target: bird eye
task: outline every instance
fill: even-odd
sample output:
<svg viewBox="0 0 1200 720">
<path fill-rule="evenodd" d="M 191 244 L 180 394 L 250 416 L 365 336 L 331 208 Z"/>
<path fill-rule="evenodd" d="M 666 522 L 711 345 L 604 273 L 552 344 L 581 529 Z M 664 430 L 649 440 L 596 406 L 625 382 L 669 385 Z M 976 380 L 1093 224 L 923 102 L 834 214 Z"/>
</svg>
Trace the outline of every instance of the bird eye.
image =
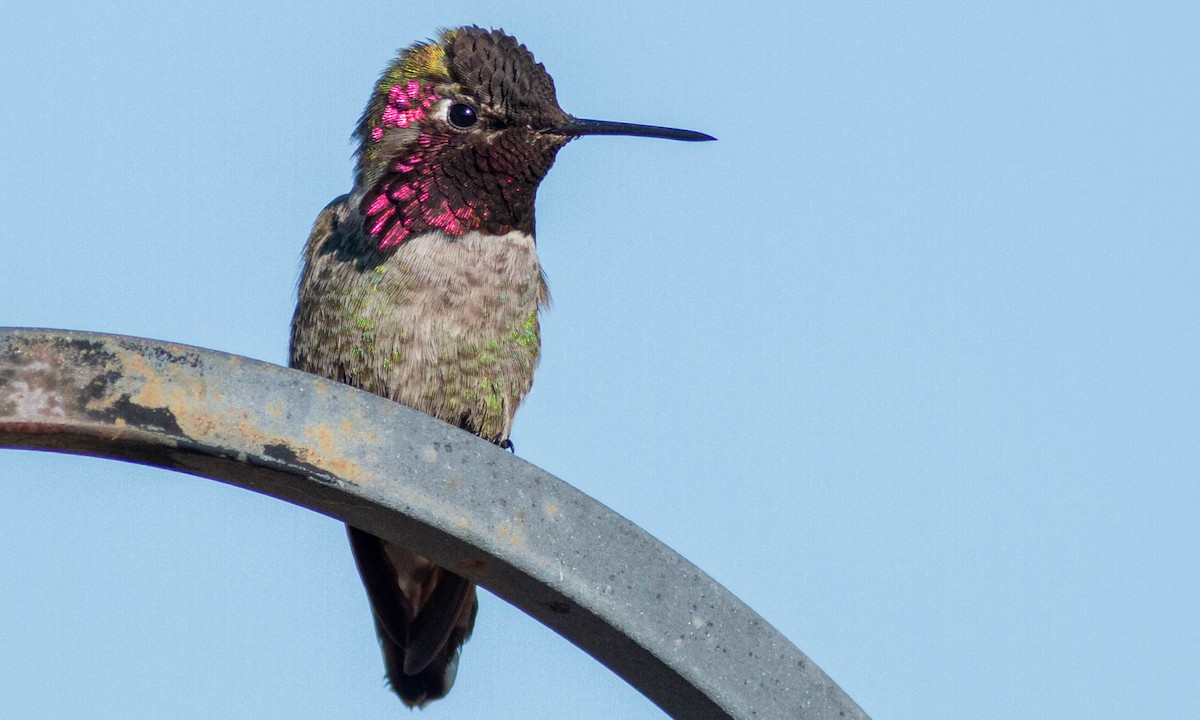
<svg viewBox="0 0 1200 720">
<path fill-rule="evenodd" d="M 461 129 L 465 129 L 477 124 L 478 118 L 475 109 L 469 105 L 462 103 L 455 103 L 448 108 L 447 118 L 450 124 L 455 127 Z"/>
</svg>

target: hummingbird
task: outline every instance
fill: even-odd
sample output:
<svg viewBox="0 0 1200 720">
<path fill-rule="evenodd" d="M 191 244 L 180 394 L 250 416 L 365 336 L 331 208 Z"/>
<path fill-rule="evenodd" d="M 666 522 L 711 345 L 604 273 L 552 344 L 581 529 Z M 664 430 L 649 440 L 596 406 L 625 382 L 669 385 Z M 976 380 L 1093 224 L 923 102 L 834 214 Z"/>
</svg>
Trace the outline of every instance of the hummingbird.
<svg viewBox="0 0 1200 720">
<path fill-rule="evenodd" d="M 549 304 L 549 289 L 535 250 L 535 192 L 563 146 L 583 135 L 629 135 L 695 141 L 715 139 L 689 130 L 574 118 L 559 107 L 552 78 L 526 47 L 502 31 L 470 26 L 444 30 L 437 38 L 403 48 L 379 77 L 353 136 L 358 142 L 353 188 L 327 205 L 317 217 L 306 247 L 290 339 L 290 366 L 384 396 L 507 448 L 516 409 L 530 389 L 540 353 L 539 312 Z M 351 549 L 368 597 L 390 687 L 409 708 L 444 697 L 454 683 L 461 647 L 473 630 L 478 604 L 474 583 L 398 544 L 347 525 Z"/>
</svg>

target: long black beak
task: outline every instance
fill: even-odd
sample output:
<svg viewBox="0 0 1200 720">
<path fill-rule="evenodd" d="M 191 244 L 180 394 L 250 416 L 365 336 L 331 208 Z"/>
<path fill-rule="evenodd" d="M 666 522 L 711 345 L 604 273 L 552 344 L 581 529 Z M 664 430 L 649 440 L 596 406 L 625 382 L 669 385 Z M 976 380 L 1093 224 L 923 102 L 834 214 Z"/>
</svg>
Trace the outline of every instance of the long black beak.
<svg viewBox="0 0 1200 720">
<path fill-rule="evenodd" d="M 661 138 L 685 141 L 712 141 L 717 139 L 701 132 L 664 127 L 618 122 L 573 118 L 568 123 L 548 130 L 547 132 L 570 136 L 595 135 L 617 135 Z"/>
</svg>

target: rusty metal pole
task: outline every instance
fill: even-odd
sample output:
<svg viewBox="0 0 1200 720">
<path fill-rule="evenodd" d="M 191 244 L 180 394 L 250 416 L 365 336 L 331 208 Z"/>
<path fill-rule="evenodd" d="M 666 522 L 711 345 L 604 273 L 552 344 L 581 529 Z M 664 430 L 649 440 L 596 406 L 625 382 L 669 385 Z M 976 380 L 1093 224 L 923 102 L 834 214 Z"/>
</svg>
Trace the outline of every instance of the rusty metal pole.
<svg viewBox="0 0 1200 720">
<path fill-rule="evenodd" d="M 386 399 L 289 369 L 215 351 L 131 337 L 54 330 L 0 329 L 0 447 L 84 454 L 168 468 L 237 485 L 306 507 L 405 545 L 466 576 L 550 627 L 609 667 L 672 716 L 682 718 L 864 718 L 868 717 L 826 674 L 761 617 L 707 575 L 634 524 L 556 478 L 478 438 Z"/>
</svg>

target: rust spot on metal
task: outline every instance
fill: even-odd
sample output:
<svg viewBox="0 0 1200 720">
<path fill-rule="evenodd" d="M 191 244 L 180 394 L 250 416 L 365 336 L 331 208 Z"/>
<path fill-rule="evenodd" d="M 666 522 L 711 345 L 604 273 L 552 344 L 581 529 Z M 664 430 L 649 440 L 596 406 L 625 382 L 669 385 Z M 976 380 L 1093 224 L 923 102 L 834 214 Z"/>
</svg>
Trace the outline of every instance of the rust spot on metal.
<svg viewBox="0 0 1200 720">
<path fill-rule="evenodd" d="M 522 532 L 508 523 L 500 523 L 496 529 L 497 535 L 514 548 L 524 545 L 524 537 Z"/>
<path fill-rule="evenodd" d="M 320 450 L 327 453 L 332 451 L 334 442 L 333 440 L 334 434 L 328 426 L 324 425 L 319 425 L 314 427 L 306 428 L 304 434 L 316 442 Z"/>
<path fill-rule="evenodd" d="M 473 559 L 459 562 L 455 564 L 455 569 L 465 574 L 479 574 L 486 571 L 490 564 L 489 560 L 483 559 Z"/>
<path fill-rule="evenodd" d="M 357 484 L 361 484 L 372 479 L 372 476 L 363 473 L 361 466 L 357 463 L 342 457 L 329 457 L 327 458 L 317 458 L 318 462 L 313 463 L 350 482 Z"/>
</svg>

